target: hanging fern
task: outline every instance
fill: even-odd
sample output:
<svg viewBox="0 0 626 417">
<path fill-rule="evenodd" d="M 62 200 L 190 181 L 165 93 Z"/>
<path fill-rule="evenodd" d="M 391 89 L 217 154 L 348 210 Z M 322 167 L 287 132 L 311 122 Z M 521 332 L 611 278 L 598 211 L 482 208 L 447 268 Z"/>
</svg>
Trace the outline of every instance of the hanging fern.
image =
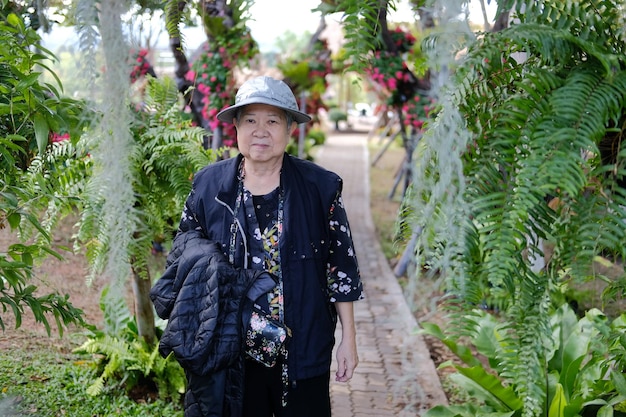
<svg viewBox="0 0 626 417">
<path fill-rule="evenodd" d="M 350 69 L 358 73 L 362 72 L 369 66 L 370 51 L 380 50 L 381 41 L 380 34 L 381 29 L 378 18 L 381 6 L 385 14 L 387 2 L 382 2 L 378 0 L 340 0 L 332 11 L 340 11 L 344 13 L 343 25 L 345 42 L 343 46 L 346 50 L 347 55 L 353 58 Z M 327 9 L 327 13 L 331 11 Z"/>
</svg>

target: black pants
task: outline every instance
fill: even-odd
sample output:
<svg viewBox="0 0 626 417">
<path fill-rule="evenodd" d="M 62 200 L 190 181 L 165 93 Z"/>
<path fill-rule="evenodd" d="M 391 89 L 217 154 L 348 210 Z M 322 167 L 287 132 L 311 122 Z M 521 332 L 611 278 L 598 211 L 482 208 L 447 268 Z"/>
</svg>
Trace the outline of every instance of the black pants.
<svg viewBox="0 0 626 417">
<path fill-rule="evenodd" d="M 281 404 L 283 385 L 281 378 L 281 367 L 279 363 L 274 368 L 268 368 L 251 360 L 246 360 L 245 377 L 244 408 L 243 417 L 331 417 L 329 386 L 330 372 L 318 377 L 296 381 L 291 381 L 287 399 L 287 405 L 284 409 Z"/>
</svg>

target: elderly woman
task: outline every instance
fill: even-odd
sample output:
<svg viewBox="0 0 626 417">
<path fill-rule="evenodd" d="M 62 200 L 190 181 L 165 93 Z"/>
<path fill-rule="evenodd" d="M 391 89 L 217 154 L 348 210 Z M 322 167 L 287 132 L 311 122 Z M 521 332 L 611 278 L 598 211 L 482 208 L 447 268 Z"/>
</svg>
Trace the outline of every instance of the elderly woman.
<svg viewBox="0 0 626 417">
<path fill-rule="evenodd" d="M 336 355 L 337 364 L 336 381 L 345 382 L 351 378 L 358 362 L 353 302 L 362 298 L 362 286 L 349 226 L 341 195 L 342 181 L 339 176 L 307 161 L 288 155 L 285 149 L 297 125 L 312 120 L 307 114 L 300 112 L 292 90 L 282 81 L 264 76 L 246 81 L 237 92 L 235 104 L 217 114 L 219 120 L 233 123 L 237 130 L 238 156 L 207 166 L 196 174 L 167 263 L 168 268 L 151 293 L 159 316 L 170 319 L 160 344 L 162 354 L 173 352 L 186 371 L 188 386 L 185 402 L 185 416 L 322 417 L 331 415 L 329 390 L 330 370 L 337 316 L 341 322 L 342 332 Z M 286 329 L 285 344 L 281 346 L 273 341 L 263 341 L 260 349 L 255 337 L 262 333 L 250 323 L 251 309 L 284 325 Z M 273 348 L 277 354 L 268 360 Z"/>
</svg>

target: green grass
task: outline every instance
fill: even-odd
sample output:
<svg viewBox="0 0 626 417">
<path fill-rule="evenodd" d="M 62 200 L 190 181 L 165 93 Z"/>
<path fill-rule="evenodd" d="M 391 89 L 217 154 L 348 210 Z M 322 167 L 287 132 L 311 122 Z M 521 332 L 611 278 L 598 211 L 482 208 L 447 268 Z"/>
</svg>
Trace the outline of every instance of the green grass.
<svg viewBox="0 0 626 417">
<path fill-rule="evenodd" d="M 0 416 L 27 416 L 31 415 L 39 417 L 64 416 L 78 417 L 131 416 L 152 416 L 183 417 L 182 405 L 156 399 L 135 401 L 120 387 L 109 387 L 100 395 L 95 397 L 87 395 L 86 390 L 94 378 L 91 358 L 77 355 L 63 354 L 52 349 L 46 351 L 38 349 L 37 351 L 25 351 L 17 350 L 0 352 Z"/>
</svg>

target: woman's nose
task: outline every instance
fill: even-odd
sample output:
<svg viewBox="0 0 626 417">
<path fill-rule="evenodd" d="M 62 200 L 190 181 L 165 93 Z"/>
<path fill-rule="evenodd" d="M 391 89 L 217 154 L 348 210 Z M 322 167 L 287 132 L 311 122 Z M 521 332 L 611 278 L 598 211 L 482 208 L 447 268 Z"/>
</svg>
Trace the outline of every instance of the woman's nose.
<svg viewBox="0 0 626 417">
<path fill-rule="evenodd" d="M 268 130 L 265 126 L 261 125 L 259 125 L 254 129 L 253 134 L 254 136 L 263 137 L 267 135 Z"/>
</svg>

